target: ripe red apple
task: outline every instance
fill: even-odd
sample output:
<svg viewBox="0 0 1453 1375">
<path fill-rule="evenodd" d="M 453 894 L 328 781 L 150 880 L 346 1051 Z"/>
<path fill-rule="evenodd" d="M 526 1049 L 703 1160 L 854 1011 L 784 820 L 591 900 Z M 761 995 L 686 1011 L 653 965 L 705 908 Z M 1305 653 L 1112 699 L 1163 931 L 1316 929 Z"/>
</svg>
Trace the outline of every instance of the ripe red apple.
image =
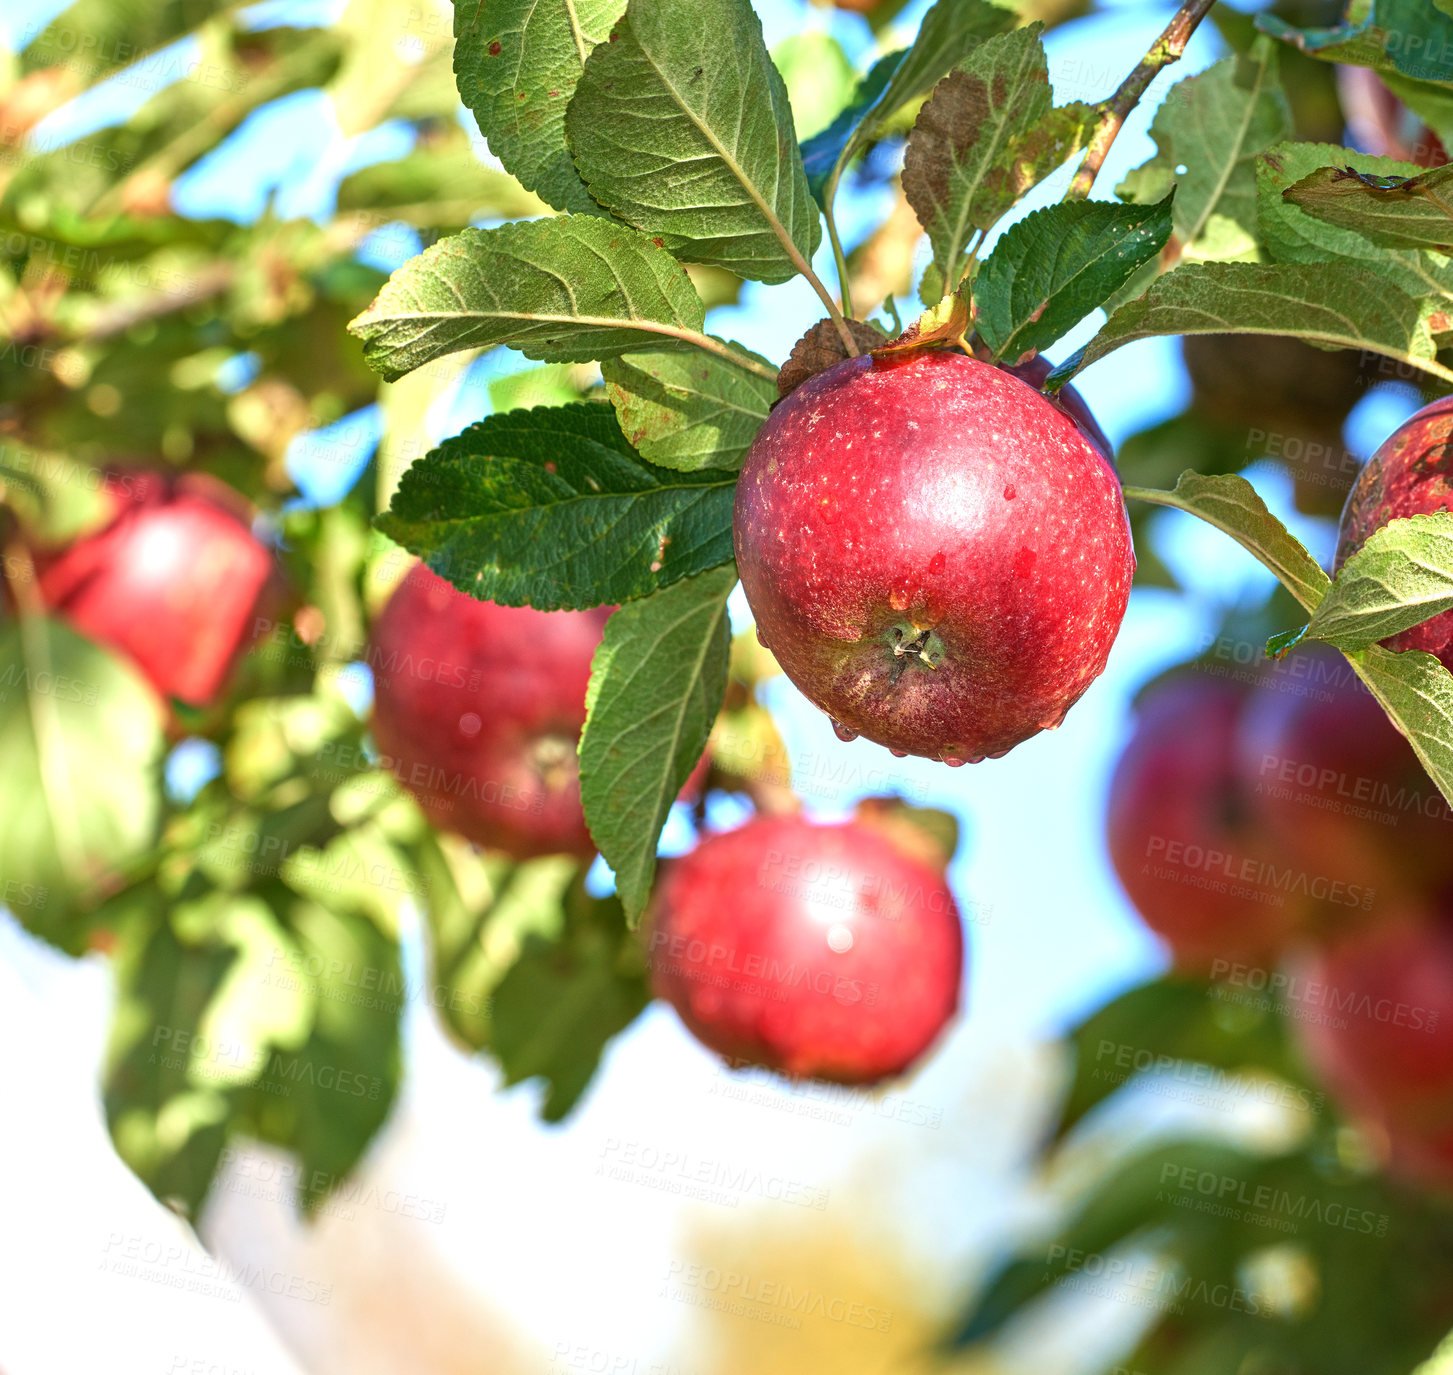
<svg viewBox="0 0 1453 1375">
<path fill-rule="evenodd" d="M 1107 459 L 1060 409 L 1007 372 L 950 350 L 921 349 L 903 355 L 846 359 L 805 382 L 777 406 L 759 432 L 742 468 L 735 509 L 735 545 L 740 576 L 761 637 L 790 679 L 831 718 L 845 740 L 861 734 L 894 750 L 960 764 L 999 756 L 1040 730 L 1055 727 L 1102 669 L 1124 613 L 1135 563 L 1118 479 Z"/>
<path fill-rule="evenodd" d="M 1071 418 L 1085 435 L 1113 465 L 1115 458 L 1113 446 L 1099 425 L 1080 392 L 1072 385 L 1067 385 L 1046 399 Z M 1052 370 L 1053 364 L 1042 354 L 1037 354 L 1026 363 L 1013 365 L 999 364 L 1000 368 L 1039 392 Z"/>
<path fill-rule="evenodd" d="M 106 526 L 57 552 L 36 557 L 40 593 L 46 605 L 86 635 L 130 655 L 161 694 L 201 707 L 217 697 L 235 663 L 254 636 L 257 609 L 276 567 L 270 551 L 251 533 L 249 508 L 237 492 L 204 475 L 130 471 L 108 474 L 105 488 L 112 514 Z"/>
<path fill-rule="evenodd" d="M 375 680 L 373 733 L 390 769 L 413 794 L 433 824 L 522 859 L 546 853 L 594 854 L 581 806 L 576 748 L 586 715 L 585 702 L 592 658 L 613 607 L 553 613 L 480 601 L 458 591 L 421 563 L 405 576 L 374 624 L 368 658 Z"/>
<path fill-rule="evenodd" d="M 1260 825 L 1237 759 L 1237 736 L 1241 715 L 1251 689 L 1239 682 L 1189 667 L 1155 682 L 1137 702 L 1134 732 L 1111 776 L 1106 831 L 1112 863 L 1128 896 L 1148 926 L 1168 943 L 1178 966 L 1203 970 L 1219 960 L 1254 962 L 1271 957 L 1287 942 L 1302 920 L 1306 905 L 1300 894 L 1286 891 L 1276 853 Z"/>
<path fill-rule="evenodd" d="M 1445 397 L 1425 406 L 1386 439 L 1361 471 L 1350 493 L 1342 514 L 1336 558 L 1336 568 L 1359 549 L 1372 532 L 1396 518 L 1453 510 L 1453 397 Z M 1453 670 L 1453 610 L 1443 612 L 1382 642 L 1390 650 L 1420 649 L 1433 654 Z"/>
<path fill-rule="evenodd" d="M 1379 924 L 1304 958 L 1288 984 L 1284 999 L 1305 1054 L 1316 1074 L 1349 1114 L 1385 1137 L 1393 1170 L 1419 1182 L 1453 1186 L 1453 906 L 1446 892 L 1426 907 L 1383 912 Z"/>
<path fill-rule="evenodd" d="M 1410 747 L 1340 654 L 1321 645 L 1298 648 L 1268 680 L 1269 690 L 1256 692 L 1244 715 L 1239 746 L 1242 768 L 1259 822 L 1281 854 L 1299 865 L 1334 898 L 1326 912 L 1329 918 L 1349 918 L 1380 907 L 1397 894 L 1419 894 L 1453 877 L 1453 813 Z"/>
<path fill-rule="evenodd" d="M 711 836 L 667 869 L 648 916 L 648 946 L 655 992 L 672 1004 L 699 1041 L 725 1056 L 805 1077 L 855 1084 L 868 1084 L 904 1071 L 932 1044 L 957 1008 L 963 955 L 960 919 L 942 870 L 885 831 L 861 821 L 821 826 L 794 815 L 759 818 L 734 831 Z"/>
</svg>

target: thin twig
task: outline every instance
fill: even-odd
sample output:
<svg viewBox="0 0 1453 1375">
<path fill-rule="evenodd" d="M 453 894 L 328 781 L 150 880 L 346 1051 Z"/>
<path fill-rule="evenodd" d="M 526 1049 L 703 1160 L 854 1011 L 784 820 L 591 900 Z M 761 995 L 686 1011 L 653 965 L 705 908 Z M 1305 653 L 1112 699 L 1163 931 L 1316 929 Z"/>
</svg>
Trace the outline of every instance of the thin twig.
<svg viewBox="0 0 1453 1375">
<path fill-rule="evenodd" d="M 1213 5 L 1214 0 L 1185 0 L 1167 26 L 1139 63 L 1110 98 L 1100 104 L 1101 116 L 1090 139 L 1086 154 L 1071 183 L 1064 199 L 1074 200 L 1087 198 L 1115 140 L 1129 115 L 1160 71 L 1181 58 L 1192 34 Z"/>
<path fill-rule="evenodd" d="M 972 273 L 980 250 L 986 237 L 984 231 L 976 230 L 965 264 L 952 289 L 957 290 Z"/>
<path fill-rule="evenodd" d="M 846 318 L 854 318 L 854 309 L 848 267 L 830 202 L 825 214 L 828 233 L 833 252 L 839 280 L 839 286 L 843 312 Z"/>
</svg>

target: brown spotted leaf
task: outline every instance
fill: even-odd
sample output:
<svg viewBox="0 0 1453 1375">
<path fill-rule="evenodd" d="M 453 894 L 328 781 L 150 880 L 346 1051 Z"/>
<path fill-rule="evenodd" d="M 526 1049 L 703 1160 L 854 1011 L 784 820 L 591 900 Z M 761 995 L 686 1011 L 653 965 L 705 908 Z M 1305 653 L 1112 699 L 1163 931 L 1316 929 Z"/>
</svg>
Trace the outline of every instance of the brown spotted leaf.
<svg viewBox="0 0 1453 1375">
<path fill-rule="evenodd" d="M 974 233 L 989 229 L 1018 199 L 1083 145 L 1094 117 L 1089 107 L 1077 104 L 1053 109 L 1045 53 L 1039 37 L 1043 25 L 1034 24 L 980 44 L 937 86 L 919 116 L 906 150 L 903 189 L 929 236 L 934 257 L 926 279 L 925 300 L 935 299 L 959 281 Z"/>
<path fill-rule="evenodd" d="M 779 373 L 777 386 L 781 397 L 785 397 L 808 379 L 848 357 L 848 353 L 832 321 L 825 318 L 812 326 L 799 340 Z M 886 336 L 877 327 L 867 322 L 849 319 L 846 323 L 861 352 L 868 352 L 882 347 Z"/>
</svg>

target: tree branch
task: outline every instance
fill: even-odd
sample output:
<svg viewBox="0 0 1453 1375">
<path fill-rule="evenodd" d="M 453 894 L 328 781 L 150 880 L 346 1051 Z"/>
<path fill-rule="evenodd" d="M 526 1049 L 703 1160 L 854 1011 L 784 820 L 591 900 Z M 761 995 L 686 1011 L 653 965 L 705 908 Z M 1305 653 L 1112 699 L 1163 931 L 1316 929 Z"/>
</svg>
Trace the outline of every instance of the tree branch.
<svg viewBox="0 0 1453 1375">
<path fill-rule="evenodd" d="M 1100 104 L 1101 116 L 1091 137 L 1086 154 L 1065 196 L 1066 201 L 1087 198 L 1115 140 L 1129 115 L 1160 71 L 1181 58 L 1192 34 L 1213 5 L 1214 0 L 1184 0 L 1176 14 L 1139 63 L 1110 98 Z"/>
</svg>

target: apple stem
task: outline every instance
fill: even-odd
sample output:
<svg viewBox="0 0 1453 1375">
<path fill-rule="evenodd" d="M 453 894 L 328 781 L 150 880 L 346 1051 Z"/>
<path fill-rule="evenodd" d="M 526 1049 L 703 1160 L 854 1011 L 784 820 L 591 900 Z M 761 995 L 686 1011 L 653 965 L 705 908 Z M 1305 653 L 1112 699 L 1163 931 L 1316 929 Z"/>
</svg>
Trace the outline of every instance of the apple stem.
<svg viewBox="0 0 1453 1375">
<path fill-rule="evenodd" d="M 984 230 L 976 230 L 964 266 L 955 285 L 955 291 L 970 277 L 973 272 L 977 257 L 986 236 Z"/>
<path fill-rule="evenodd" d="M 827 229 L 834 256 L 838 278 L 843 313 L 846 318 L 854 318 L 854 312 L 848 268 L 834 216 L 829 205 L 825 215 Z"/>
<path fill-rule="evenodd" d="M 1111 97 L 1100 104 L 1100 118 L 1091 136 L 1085 156 L 1064 198 L 1069 201 L 1087 198 L 1115 140 L 1128 117 L 1159 72 L 1182 57 L 1189 40 L 1201 21 L 1212 7 L 1214 0 L 1185 0 L 1150 49 Z"/>
<path fill-rule="evenodd" d="M 861 351 L 848 327 L 843 312 L 809 264 L 804 260 L 802 264 L 803 273 L 824 304 L 849 357 L 858 357 Z M 845 276 L 841 284 L 845 295 L 848 289 Z"/>
</svg>

